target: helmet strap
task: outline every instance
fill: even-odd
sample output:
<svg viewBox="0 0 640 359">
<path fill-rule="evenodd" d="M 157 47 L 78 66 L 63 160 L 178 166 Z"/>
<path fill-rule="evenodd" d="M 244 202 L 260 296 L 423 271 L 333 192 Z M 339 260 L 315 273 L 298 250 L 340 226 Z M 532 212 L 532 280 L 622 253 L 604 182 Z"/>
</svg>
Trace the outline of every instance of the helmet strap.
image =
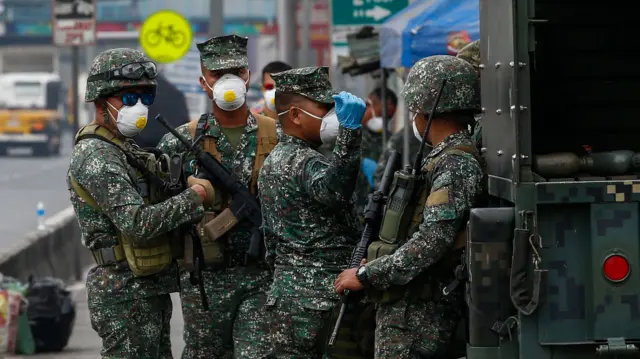
<svg viewBox="0 0 640 359">
<path fill-rule="evenodd" d="M 103 121 L 105 124 L 109 124 L 110 122 L 110 114 L 109 114 L 107 106 L 108 106 L 106 102 L 105 101 L 103 108 Z"/>
</svg>

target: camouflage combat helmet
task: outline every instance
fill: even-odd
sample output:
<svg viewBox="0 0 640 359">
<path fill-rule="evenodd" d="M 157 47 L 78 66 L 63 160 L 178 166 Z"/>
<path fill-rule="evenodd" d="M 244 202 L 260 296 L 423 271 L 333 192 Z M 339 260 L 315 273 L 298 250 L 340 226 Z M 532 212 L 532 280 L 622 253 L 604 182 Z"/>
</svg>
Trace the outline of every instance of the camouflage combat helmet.
<svg viewBox="0 0 640 359">
<path fill-rule="evenodd" d="M 480 40 L 476 40 L 468 44 L 459 51 L 456 57 L 463 59 L 468 62 L 473 66 L 479 76 L 480 73 L 479 68 L 481 62 L 480 47 Z"/>
<path fill-rule="evenodd" d="M 101 53 L 93 60 L 88 76 L 85 97 L 85 102 L 92 102 L 100 98 L 106 97 L 127 88 L 145 86 L 156 88 L 157 84 L 156 80 L 145 75 L 138 79 L 124 79 L 120 78 L 109 80 L 105 78 L 99 78 L 103 74 L 107 74 L 110 70 L 115 70 L 132 63 L 138 63 L 151 62 L 143 53 L 137 50 L 128 48 L 109 49 Z"/>
<path fill-rule="evenodd" d="M 460 111 L 468 111 L 479 112 L 481 108 L 479 82 L 477 75 L 472 66 L 464 60 L 448 55 L 438 55 L 425 58 L 414 64 L 410 71 L 406 82 L 401 94 L 410 111 L 426 114 L 431 111 L 443 79 L 447 80 L 446 84 L 436 110 L 436 114 Z"/>
</svg>

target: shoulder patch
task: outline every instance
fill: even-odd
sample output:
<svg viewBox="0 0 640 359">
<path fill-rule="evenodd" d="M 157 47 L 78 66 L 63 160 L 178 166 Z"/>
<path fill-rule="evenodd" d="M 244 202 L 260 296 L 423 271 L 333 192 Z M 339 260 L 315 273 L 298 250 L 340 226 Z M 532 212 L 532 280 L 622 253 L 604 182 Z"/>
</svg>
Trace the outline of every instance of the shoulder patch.
<svg viewBox="0 0 640 359">
<path fill-rule="evenodd" d="M 435 191 L 430 194 L 427 198 L 426 202 L 426 206 L 429 207 L 441 205 L 450 203 L 449 202 L 449 189 L 447 188 L 442 188 L 440 189 Z"/>
</svg>

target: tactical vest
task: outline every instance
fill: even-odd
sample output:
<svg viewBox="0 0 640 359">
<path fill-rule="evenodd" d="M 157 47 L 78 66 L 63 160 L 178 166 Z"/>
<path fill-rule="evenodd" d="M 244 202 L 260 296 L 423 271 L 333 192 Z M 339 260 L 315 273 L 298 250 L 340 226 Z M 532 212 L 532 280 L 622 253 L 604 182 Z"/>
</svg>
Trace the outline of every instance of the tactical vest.
<svg viewBox="0 0 640 359">
<path fill-rule="evenodd" d="M 371 243 L 368 248 L 367 263 L 385 255 L 391 255 L 396 251 L 402 242 L 411 237 L 418 229 L 423 220 L 423 213 L 426 206 L 432 206 L 447 203 L 449 199 L 448 190 L 440 190 L 430 193 L 433 173 L 435 167 L 445 154 L 460 155 L 471 154 L 482 164 L 480 156 L 472 147 L 464 146 L 444 148 L 441 153 L 432 159 L 423 169 L 423 175 L 415 185 L 420 188 L 413 189 L 413 193 L 418 193 L 418 196 L 410 196 L 411 188 L 404 194 L 405 201 L 395 200 L 393 192 L 397 190 L 399 181 L 407 181 L 397 172 L 389 195 L 389 201 L 386 205 L 378 240 Z M 379 303 L 386 303 L 393 302 L 402 298 L 408 289 L 410 296 L 427 299 L 439 294 L 432 288 L 433 282 L 425 275 L 421 275 L 406 286 L 392 286 L 383 292 L 372 289 L 367 291 L 367 297 L 370 302 Z M 463 226 L 455 239 L 450 255 L 443 257 L 436 265 L 438 270 L 430 270 L 429 273 L 445 268 L 453 271 L 455 262 L 459 261 L 461 252 L 466 246 L 466 226 Z M 409 223 L 402 223 L 405 211 L 413 214 L 410 218 Z"/>
<path fill-rule="evenodd" d="M 219 215 L 224 215 L 224 210 L 230 205 L 230 198 L 229 194 L 216 190 L 215 202 L 211 208 L 206 208 L 202 221 L 196 226 L 201 240 L 205 264 L 219 266 L 227 264 L 224 257 L 225 245 L 222 235 L 233 227 L 234 221 L 220 221 L 225 228 L 213 228 L 206 226 Z M 257 192 L 257 182 L 260 171 L 267 157 L 278 142 L 278 138 L 275 120 L 258 114 L 253 114 L 257 121 L 257 146 L 254 164 L 252 171 L 249 189 L 254 196 Z M 202 136 L 208 127 L 208 114 L 203 114 L 198 121 L 193 121 L 188 124 L 189 131 L 193 139 L 201 137 L 200 144 L 204 150 L 221 162 L 222 158 L 217 149 L 215 139 L 210 136 Z M 210 234 L 215 232 L 215 236 Z"/>
<path fill-rule="evenodd" d="M 174 258 L 182 257 L 182 236 L 180 230 L 174 230 L 157 237 L 148 244 L 137 244 L 121 232 L 118 232 L 118 245 L 112 248 L 105 248 L 91 251 L 98 266 L 116 262 L 127 261 L 129 267 L 135 276 L 147 276 L 159 273 L 164 270 L 172 263 Z M 127 157 L 127 161 L 132 168 L 129 174 L 131 178 L 136 180 L 138 190 L 146 205 L 159 203 L 173 196 L 159 188 L 158 184 L 149 180 L 141 170 L 134 168 L 142 165 L 152 174 L 164 180 L 168 179 L 171 168 L 171 162 L 169 156 L 165 154 L 158 156 L 154 154 L 140 149 L 118 139 L 111 131 L 97 125 L 89 125 L 82 128 L 76 136 L 75 140 L 76 144 L 83 139 L 96 138 L 112 144 L 121 150 Z M 78 196 L 97 211 L 101 211 L 99 205 L 89 193 L 68 173 L 69 183 Z M 131 161 L 137 161 L 134 167 Z"/>
</svg>

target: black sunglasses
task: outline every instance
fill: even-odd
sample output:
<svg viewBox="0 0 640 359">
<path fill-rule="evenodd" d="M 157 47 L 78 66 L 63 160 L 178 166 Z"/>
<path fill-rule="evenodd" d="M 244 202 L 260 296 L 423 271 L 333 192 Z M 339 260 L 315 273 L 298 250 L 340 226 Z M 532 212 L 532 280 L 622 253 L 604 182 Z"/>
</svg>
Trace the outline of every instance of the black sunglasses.
<svg viewBox="0 0 640 359">
<path fill-rule="evenodd" d="M 158 73 L 156 64 L 150 61 L 145 62 L 137 62 L 124 65 L 118 68 L 112 69 L 108 71 L 89 76 L 87 81 L 106 81 L 122 79 L 127 80 L 139 80 L 145 75 L 150 79 L 154 79 Z"/>
<path fill-rule="evenodd" d="M 153 104 L 155 99 L 155 93 L 142 93 L 126 92 L 120 95 L 122 102 L 125 106 L 133 106 L 137 103 L 140 98 L 143 105 L 149 106 Z"/>
</svg>

